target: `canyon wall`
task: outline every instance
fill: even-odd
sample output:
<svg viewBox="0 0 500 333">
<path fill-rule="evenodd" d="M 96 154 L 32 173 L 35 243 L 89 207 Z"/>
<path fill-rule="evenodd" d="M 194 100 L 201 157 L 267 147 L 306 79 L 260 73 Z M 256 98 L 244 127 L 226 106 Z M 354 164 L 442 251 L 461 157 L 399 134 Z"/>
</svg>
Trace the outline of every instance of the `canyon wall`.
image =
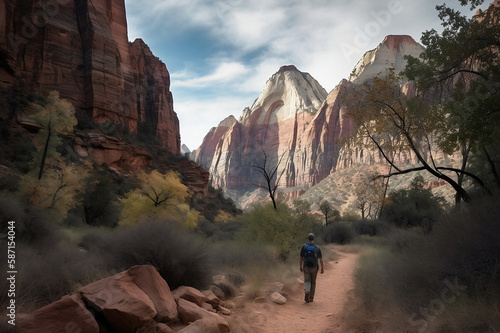
<svg viewBox="0 0 500 333">
<path fill-rule="evenodd" d="M 133 134 L 142 132 L 153 135 L 173 153 L 180 154 L 180 141 L 179 122 L 173 107 L 169 73 L 164 63 L 154 56 L 148 46 L 140 38 L 132 43 L 128 41 L 126 16 L 124 0 L 101 0 L 97 1 L 81 0 L 56 0 L 40 1 L 2 0 L 0 4 L 0 87 L 33 92 L 44 95 L 53 90 L 59 91 L 61 97 L 72 102 L 79 112 L 84 112 L 109 134 L 113 134 L 117 129 Z"/>
</svg>

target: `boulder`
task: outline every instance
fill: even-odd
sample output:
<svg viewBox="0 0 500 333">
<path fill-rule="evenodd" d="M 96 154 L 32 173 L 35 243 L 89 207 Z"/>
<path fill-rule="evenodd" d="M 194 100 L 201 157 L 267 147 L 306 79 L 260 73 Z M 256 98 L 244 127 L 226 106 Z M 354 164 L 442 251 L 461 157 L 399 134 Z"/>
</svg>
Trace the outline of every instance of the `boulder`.
<svg viewBox="0 0 500 333">
<path fill-rule="evenodd" d="M 185 328 L 179 331 L 178 333 L 219 333 L 230 332 L 230 328 L 226 321 L 221 318 L 221 320 L 217 320 L 213 318 L 205 318 L 196 321 Z"/>
<path fill-rule="evenodd" d="M 207 303 L 204 303 L 200 306 L 204 309 L 210 312 L 215 312 L 213 313 L 217 312 L 213 306 L 211 304 Z"/>
<path fill-rule="evenodd" d="M 156 333 L 173 333 L 174 331 L 167 325 L 163 323 L 157 323 L 156 328 Z"/>
<path fill-rule="evenodd" d="M 121 333 L 134 332 L 147 322 L 156 317 L 158 313 L 152 300 L 144 291 L 139 288 L 128 271 L 125 271 L 83 287 L 78 291 L 85 303 L 95 311 L 101 313 L 111 328 Z"/>
<path fill-rule="evenodd" d="M 211 313 L 194 303 L 181 298 L 177 300 L 178 304 L 178 309 L 180 318 L 182 322 L 187 325 L 195 321 L 203 318 Z"/>
<path fill-rule="evenodd" d="M 128 270 L 128 274 L 132 277 L 132 281 L 150 298 L 154 305 L 157 312 L 155 319 L 160 322 L 165 322 L 176 321 L 178 317 L 177 305 L 168 284 L 160 275 L 154 267 L 149 265 L 142 265 L 140 266 L 134 266 Z"/>
<path fill-rule="evenodd" d="M 209 287 L 209 291 L 211 291 L 217 298 L 221 299 L 225 299 L 225 295 L 221 288 L 218 287 L 214 285 L 212 285 Z"/>
<path fill-rule="evenodd" d="M 224 299 L 230 298 L 235 296 L 236 294 L 236 289 L 232 283 L 228 280 L 226 276 L 225 276 L 221 274 L 217 275 L 212 278 L 212 283 L 221 290 L 224 294 Z"/>
<path fill-rule="evenodd" d="M 82 300 L 76 295 L 70 295 L 39 309 L 30 314 L 18 317 L 17 326 L 17 332 L 22 333 L 67 332 L 78 332 L 99 333 L 99 327 L 92 314 L 85 306 Z"/>
<path fill-rule="evenodd" d="M 204 290 L 202 292 L 205 297 L 206 302 L 210 304 L 213 308 L 215 308 L 220 305 L 221 301 L 211 290 Z"/>
<path fill-rule="evenodd" d="M 275 292 L 270 295 L 271 301 L 279 305 L 282 305 L 286 303 L 287 301 L 287 299 L 282 295 L 278 292 Z"/>
<path fill-rule="evenodd" d="M 218 313 L 225 316 L 230 316 L 232 313 L 229 309 L 222 306 L 219 306 L 216 308 L 217 312 Z"/>
<path fill-rule="evenodd" d="M 173 296 L 176 300 L 180 299 L 184 299 L 196 304 L 196 305 L 201 306 L 202 306 L 202 304 L 206 302 L 206 298 L 204 294 L 198 290 L 192 287 L 186 286 L 182 286 L 171 292 Z"/>
<path fill-rule="evenodd" d="M 157 323 L 155 320 L 151 319 L 143 323 L 135 332 L 156 332 Z"/>
</svg>

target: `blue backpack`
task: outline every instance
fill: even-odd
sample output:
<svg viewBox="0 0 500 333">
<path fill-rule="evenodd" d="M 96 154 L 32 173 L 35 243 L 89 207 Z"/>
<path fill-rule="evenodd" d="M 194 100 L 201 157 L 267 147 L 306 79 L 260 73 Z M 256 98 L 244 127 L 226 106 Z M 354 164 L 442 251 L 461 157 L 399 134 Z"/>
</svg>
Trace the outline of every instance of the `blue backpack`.
<svg viewBox="0 0 500 333">
<path fill-rule="evenodd" d="M 318 266 L 318 258 L 316 247 L 314 244 L 307 243 L 303 246 L 305 247 L 304 254 L 304 266 L 307 267 L 313 268 Z"/>
</svg>

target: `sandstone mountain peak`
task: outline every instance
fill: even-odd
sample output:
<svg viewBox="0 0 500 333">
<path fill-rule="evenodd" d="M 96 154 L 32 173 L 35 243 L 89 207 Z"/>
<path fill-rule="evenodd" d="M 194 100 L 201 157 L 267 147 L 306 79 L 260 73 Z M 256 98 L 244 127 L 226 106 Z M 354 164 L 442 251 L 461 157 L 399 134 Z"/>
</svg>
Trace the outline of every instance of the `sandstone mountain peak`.
<svg viewBox="0 0 500 333">
<path fill-rule="evenodd" d="M 280 72 L 284 71 L 299 70 L 295 67 L 297 66 L 291 65 L 283 65 L 285 66 L 281 66 L 279 70 Z"/>
<path fill-rule="evenodd" d="M 249 121 L 258 123 L 259 124 L 272 122 L 274 123 L 286 119 L 295 117 L 296 113 L 307 112 L 314 115 L 327 95 L 326 91 L 310 74 L 298 71 L 294 65 L 282 66 L 267 82 L 264 90 L 249 109 L 245 109 L 239 121 L 244 124 Z"/>
<path fill-rule="evenodd" d="M 405 44 L 410 44 L 418 45 L 418 44 L 411 36 L 407 35 L 389 35 L 384 38 L 382 44 L 386 45 L 389 49 L 393 51 L 397 51 L 401 46 L 402 44 L 407 43 Z"/>
<path fill-rule="evenodd" d="M 220 122 L 218 126 L 221 127 L 231 127 L 235 122 L 236 124 L 237 120 L 233 115 L 230 115 L 222 121 Z"/>
<path fill-rule="evenodd" d="M 397 74 L 406 67 L 407 62 L 405 56 L 410 55 L 418 58 L 424 50 L 423 46 L 416 42 L 411 36 L 405 35 L 387 35 L 384 39 L 376 48 L 365 53 L 353 70 L 349 78 L 351 82 L 359 84 L 364 82 L 378 75 L 386 73 L 391 68 L 393 68 Z"/>
</svg>

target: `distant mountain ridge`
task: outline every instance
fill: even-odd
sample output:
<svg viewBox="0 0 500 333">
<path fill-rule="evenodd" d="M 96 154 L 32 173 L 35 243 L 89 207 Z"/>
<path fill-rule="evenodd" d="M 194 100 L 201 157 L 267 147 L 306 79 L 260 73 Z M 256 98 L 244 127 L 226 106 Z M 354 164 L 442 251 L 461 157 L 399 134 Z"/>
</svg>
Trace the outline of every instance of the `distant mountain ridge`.
<svg viewBox="0 0 500 333">
<path fill-rule="evenodd" d="M 343 80 L 328 94 L 315 79 L 308 74 L 301 72 L 293 65 L 282 66 L 267 82 L 266 87 L 250 108 L 245 108 L 239 120 L 233 116 L 229 116 L 207 134 L 202 144 L 192 155 L 193 160 L 209 170 L 214 186 L 222 188 L 244 206 L 244 195 L 256 188 L 256 184 L 262 183 L 261 176 L 253 166 L 262 164 L 264 154 L 269 162 L 276 163 L 281 160 L 277 173 L 283 175 L 278 186 L 290 196 L 296 197 L 325 178 L 337 169 L 339 161 L 345 165 L 350 165 L 357 156 L 341 155 L 342 140 L 353 134 L 356 129 L 353 121 L 345 116 L 345 108 L 340 97 L 354 85 L 358 85 L 393 68 L 397 73 L 406 67 L 405 55 L 419 56 L 423 50 L 422 46 L 409 36 L 390 35 L 376 48 L 367 52 L 355 67 L 348 80 Z"/>
</svg>

